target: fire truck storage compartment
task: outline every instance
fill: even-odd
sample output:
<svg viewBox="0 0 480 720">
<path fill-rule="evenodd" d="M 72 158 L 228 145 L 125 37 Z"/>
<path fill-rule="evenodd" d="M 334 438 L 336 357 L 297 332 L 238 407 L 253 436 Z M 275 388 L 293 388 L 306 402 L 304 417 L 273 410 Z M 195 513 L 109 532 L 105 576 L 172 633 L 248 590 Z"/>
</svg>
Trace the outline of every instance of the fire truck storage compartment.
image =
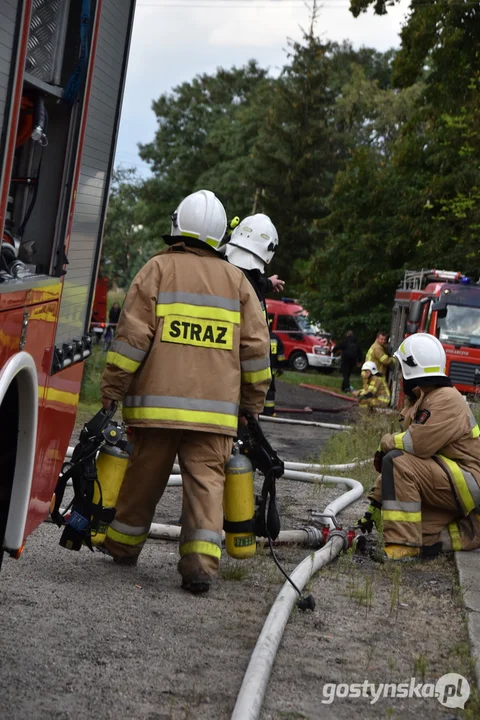
<svg viewBox="0 0 480 720">
<path fill-rule="evenodd" d="M 19 278 L 30 275 L 59 274 L 58 252 L 63 248 L 62 238 L 67 221 L 66 210 L 75 157 L 75 143 L 70 141 L 78 130 L 79 104 L 70 104 L 60 100 L 78 59 L 80 38 L 81 0 L 34 0 L 31 15 L 21 106 L 16 135 L 16 145 L 3 238 L 3 242 L 14 247 L 18 259 L 26 265 Z M 12 266 L 11 253 L 2 248 L 2 269 L 5 273 Z"/>
</svg>

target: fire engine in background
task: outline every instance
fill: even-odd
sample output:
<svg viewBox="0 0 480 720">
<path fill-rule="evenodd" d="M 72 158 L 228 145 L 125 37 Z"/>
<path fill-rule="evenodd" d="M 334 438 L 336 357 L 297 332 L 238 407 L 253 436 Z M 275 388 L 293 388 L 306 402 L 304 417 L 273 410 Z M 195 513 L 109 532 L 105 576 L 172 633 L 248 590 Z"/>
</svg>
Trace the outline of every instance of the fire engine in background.
<svg viewBox="0 0 480 720">
<path fill-rule="evenodd" d="M 439 338 L 445 350 L 447 359 L 447 373 L 459 391 L 463 393 L 476 393 L 480 385 L 480 286 L 473 283 L 460 272 L 452 271 L 422 270 L 420 271 L 406 271 L 402 284 L 396 292 L 393 313 L 391 335 L 392 346 L 396 349 L 404 337 L 417 332 L 427 332 Z M 392 404 L 397 404 L 399 397 L 399 379 L 395 373 L 392 389 Z"/>
<path fill-rule="evenodd" d="M 338 363 L 337 359 L 333 354 L 334 345 L 330 335 L 317 326 L 309 323 L 308 314 L 295 300 L 283 297 L 281 301 L 267 299 L 266 303 L 268 316 L 272 329 L 280 338 L 284 346 L 286 360 L 292 368 L 298 371 L 304 371 L 311 367 L 328 372 L 333 372 Z"/>
<path fill-rule="evenodd" d="M 15 557 L 20 554 L 26 537 L 45 519 L 74 426 L 84 360 L 92 352 L 88 329 L 98 267 L 132 26 L 135 0 L 3 0 L 0 4 L 0 465 L 0 561 L 5 552 Z"/>
<path fill-rule="evenodd" d="M 91 315 L 90 334 L 97 344 L 99 344 L 105 332 L 107 325 L 107 306 L 108 284 L 108 278 L 99 274 L 97 279 Z"/>
</svg>

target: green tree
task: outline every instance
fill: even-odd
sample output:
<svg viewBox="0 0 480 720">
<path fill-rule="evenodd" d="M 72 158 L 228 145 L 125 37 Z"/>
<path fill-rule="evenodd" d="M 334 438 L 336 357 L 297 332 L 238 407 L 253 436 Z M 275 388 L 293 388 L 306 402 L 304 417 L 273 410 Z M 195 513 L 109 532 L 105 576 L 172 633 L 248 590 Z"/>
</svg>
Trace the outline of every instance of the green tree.
<svg viewBox="0 0 480 720">
<path fill-rule="evenodd" d="M 148 144 L 140 146 L 140 156 L 151 165 L 154 177 L 145 182 L 142 193 L 146 206 L 145 224 L 162 234 L 169 230 L 169 217 L 182 198 L 195 190 L 206 186 L 220 197 L 231 215 L 241 215 L 251 210 L 256 189 L 246 175 L 249 153 L 265 110 L 266 97 L 272 81 L 267 78 L 268 71 L 261 68 L 252 60 L 245 67 L 226 70 L 220 67 L 214 75 L 203 74 L 175 88 L 172 93 L 162 95 L 153 105 L 158 125 L 154 140 Z"/>
<path fill-rule="evenodd" d="M 145 204 L 141 198 L 142 184 L 136 176 L 134 169 L 117 168 L 113 174 L 109 205 L 105 225 L 102 252 L 101 270 L 102 274 L 108 277 L 111 285 L 123 288 L 128 288 L 135 275 L 141 267 L 152 255 L 161 250 L 164 244 L 160 237 L 156 237 L 144 226 Z"/>
<path fill-rule="evenodd" d="M 314 33 L 315 12 L 309 30 L 304 32 L 303 42 L 289 42 L 288 62 L 276 84 L 272 103 L 267 111 L 253 151 L 255 183 L 259 191 L 255 211 L 263 211 L 271 217 L 278 229 L 281 243 L 273 266 L 285 279 L 298 284 L 301 280 L 297 271 L 317 246 L 323 243 L 325 234 L 321 223 L 328 213 L 326 202 L 331 191 L 336 173 L 342 165 L 345 155 L 342 137 L 335 124 L 332 54 L 336 46 L 321 41 Z"/>
</svg>

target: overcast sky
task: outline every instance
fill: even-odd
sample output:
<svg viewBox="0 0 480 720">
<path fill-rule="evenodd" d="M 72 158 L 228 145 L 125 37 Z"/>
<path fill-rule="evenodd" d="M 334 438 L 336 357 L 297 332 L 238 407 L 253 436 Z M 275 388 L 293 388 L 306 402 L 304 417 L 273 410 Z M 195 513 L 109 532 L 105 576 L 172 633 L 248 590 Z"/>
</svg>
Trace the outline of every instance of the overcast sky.
<svg viewBox="0 0 480 720">
<path fill-rule="evenodd" d="M 298 0 L 137 0 L 137 5 L 116 157 L 116 165 L 136 166 L 140 175 L 148 175 L 148 167 L 138 158 L 137 143 L 152 141 L 155 130 L 155 117 L 151 108 L 152 99 L 200 73 L 213 73 L 217 67 L 241 66 L 253 57 L 274 73 L 284 64 L 287 37 L 298 39 L 301 35 L 300 26 L 308 27 L 308 9 Z M 355 20 L 349 11 L 347 0 L 324 0 L 316 30 L 326 39 L 337 41 L 349 39 L 356 48 L 363 45 L 385 50 L 399 45 L 399 32 L 404 21 L 409 4 L 409 0 L 402 0 L 383 17 L 376 16 L 370 11 Z"/>
</svg>

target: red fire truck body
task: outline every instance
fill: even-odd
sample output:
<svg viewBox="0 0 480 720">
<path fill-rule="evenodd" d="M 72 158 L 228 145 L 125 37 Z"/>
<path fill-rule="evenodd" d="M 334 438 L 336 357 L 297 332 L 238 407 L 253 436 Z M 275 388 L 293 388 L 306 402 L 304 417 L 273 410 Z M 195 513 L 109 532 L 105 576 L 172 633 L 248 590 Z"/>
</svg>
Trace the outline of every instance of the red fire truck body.
<svg viewBox="0 0 480 720">
<path fill-rule="evenodd" d="M 447 374 L 461 393 L 474 393 L 480 384 L 480 285 L 474 284 L 459 272 L 431 270 L 421 271 L 407 271 L 402 284 L 396 292 L 392 319 L 391 340 L 394 350 L 399 346 L 403 338 L 416 332 L 427 332 L 439 338 L 446 352 L 447 364 Z M 398 377 L 393 380 L 394 397 L 398 397 Z"/>
<path fill-rule="evenodd" d="M 3 0 L 0 6 L 0 465 L 0 564 L 4 551 L 17 558 L 28 535 L 45 519 L 74 426 L 84 362 L 92 350 L 88 331 L 101 247 L 133 20 L 135 0 Z"/>
</svg>

